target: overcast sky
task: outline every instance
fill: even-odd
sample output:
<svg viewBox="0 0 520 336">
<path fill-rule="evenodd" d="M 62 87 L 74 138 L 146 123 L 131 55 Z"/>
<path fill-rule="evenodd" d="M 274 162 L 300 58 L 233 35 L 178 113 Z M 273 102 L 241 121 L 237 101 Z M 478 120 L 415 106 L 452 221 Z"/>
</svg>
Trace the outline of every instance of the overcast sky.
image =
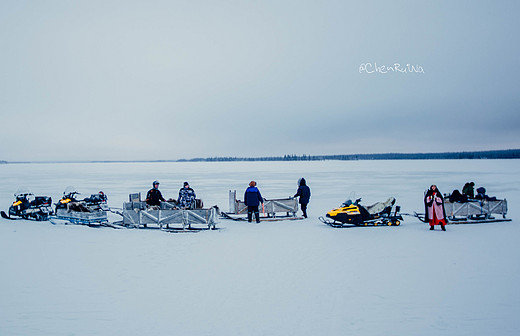
<svg viewBox="0 0 520 336">
<path fill-rule="evenodd" d="M 16 161 L 67 160 L 147 160 L 221 156 L 265 156 L 291 154 L 327 154 L 461 151 L 520 148 L 520 48 L 518 44 L 520 1 L 227 1 L 110 1 L 43 1 L 1 0 L 0 5 L 0 160 Z M 395 62 L 408 71 L 407 63 L 424 72 L 395 72 Z M 388 73 L 374 72 L 376 65 Z M 359 71 L 365 63 L 368 71 Z"/>
</svg>

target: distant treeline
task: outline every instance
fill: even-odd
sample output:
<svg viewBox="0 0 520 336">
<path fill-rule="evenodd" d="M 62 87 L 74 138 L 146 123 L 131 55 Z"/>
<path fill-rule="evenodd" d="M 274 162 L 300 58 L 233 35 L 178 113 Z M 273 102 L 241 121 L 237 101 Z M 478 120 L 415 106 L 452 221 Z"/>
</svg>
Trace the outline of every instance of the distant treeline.
<svg viewBox="0 0 520 336">
<path fill-rule="evenodd" d="M 177 160 L 180 162 L 212 162 L 235 161 L 310 161 L 333 160 L 426 160 L 449 159 L 520 159 L 520 149 L 512 149 L 510 150 L 497 150 L 487 151 L 465 152 L 424 153 L 391 153 L 369 154 L 353 154 L 331 155 L 290 155 L 262 157 L 219 157 L 201 158 L 185 159 Z"/>
<path fill-rule="evenodd" d="M 280 156 L 254 157 L 219 157 L 199 158 L 172 160 L 130 160 L 76 161 L 46 161 L 38 163 L 113 163 L 118 162 L 122 163 L 141 162 L 215 162 L 238 161 L 311 161 L 334 160 L 417 160 L 462 159 L 520 159 L 520 149 L 512 149 L 508 150 L 497 150 L 485 151 L 463 152 L 425 153 L 390 153 L 368 154 L 353 154 L 331 155 L 293 155 L 295 154 Z M 34 161 L 22 161 L 12 162 L 0 160 L 0 164 L 15 163 L 37 163 Z"/>
</svg>

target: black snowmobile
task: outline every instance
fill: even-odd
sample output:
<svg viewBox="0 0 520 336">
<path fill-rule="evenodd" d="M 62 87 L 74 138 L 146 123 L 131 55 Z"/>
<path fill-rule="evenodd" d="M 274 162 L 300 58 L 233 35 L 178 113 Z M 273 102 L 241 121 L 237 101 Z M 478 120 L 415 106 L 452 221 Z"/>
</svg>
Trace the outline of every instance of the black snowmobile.
<svg viewBox="0 0 520 336">
<path fill-rule="evenodd" d="M 394 225 L 400 225 L 400 221 L 403 220 L 402 216 L 399 214 L 400 206 L 394 206 L 396 201 L 394 197 L 390 197 L 386 202 L 378 202 L 366 207 L 361 205 L 361 198 L 356 199 L 354 202 L 350 198 L 338 208 L 333 209 L 326 214 L 326 219 L 320 216 L 319 219 L 324 223 L 333 227 L 354 226 L 372 226 L 385 225 L 389 226 Z"/>
<path fill-rule="evenodd" d="M 54 214 L 52 207 L 52 201 L 51 197 L 45 196 L 36 196 L 32 199 L 34 195 L 26 191 L 19 192 L 14 195 L 16 199 L 10 207 L 9 210 L 9 215 L 2 211 L 1 212 L 1 217 L 8 219 L 21 219 L 19 218 L 41 221 L 47 220 L 49 216 Z"/>
</svg>

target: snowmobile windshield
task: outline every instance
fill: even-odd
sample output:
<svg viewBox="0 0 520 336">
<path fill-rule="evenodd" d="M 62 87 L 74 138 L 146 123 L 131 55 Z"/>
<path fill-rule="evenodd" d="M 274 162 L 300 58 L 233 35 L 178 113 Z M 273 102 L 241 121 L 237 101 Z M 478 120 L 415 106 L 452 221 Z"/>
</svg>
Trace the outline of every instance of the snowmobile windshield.
<svg viewBox="0 0 520 336">
<path fill-rule="evenodd" d="M 355 203 L 354 202 L 356 194 L 354 190 L 353 192 L 350 193 L 349 196 L 345 202 L 343 202 L 342 207 L 346 207 L 350 206 Z"/>
<path fill-rule="evenodd" d="M 26 187 L 19 187 L 15 194 L 14 195 L 15 197 L 24 196 L 33 195 L 33 193 Z"/>
<path fill-rule="evenodd" d="M 76 189 L 76 188 L 72 186 L 67 186 L 63 194 L 66 195 L 70 195 L 79 194 Z"/>
</svg>

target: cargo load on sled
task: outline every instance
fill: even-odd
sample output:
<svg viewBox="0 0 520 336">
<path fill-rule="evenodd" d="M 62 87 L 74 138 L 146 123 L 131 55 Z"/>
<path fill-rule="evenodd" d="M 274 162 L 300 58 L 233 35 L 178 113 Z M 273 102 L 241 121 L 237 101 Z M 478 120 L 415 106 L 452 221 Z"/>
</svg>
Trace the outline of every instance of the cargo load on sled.
<svg viewBox="0 0 520 336">
<path fill-rule="evenodd" d="M 79 224 L 91 226 L 98 226 L 108 224 L 108 219 L 107 214 L 110 210 L 107 204 L 107 196 L 101 191 L 81 200 L 76 197 L 81 194 L 72 187 L 67 187 L 63 194 L 63 196 L 56 204 L 55 215 L 49 218 L 53 224 L 62 223 L 66 223 Z"/>
<path fill-rule="evenodd" d="M 285 198 L 276 198 L 268 199 L 264 198 L 264 203 L 259 207 L 260 221 L 295 220 L 304 219 L 301 217 L 297 216 L 298 208 L 298 200 L 293 197 L 287 197 Z M 248 209 L 243 200 L 236 199 L 236 190 L 233 191 L 229 190 L 229 212 L 222 212 L 221 214 L 223 218 L 246 222 Z"/>
<path fill-rule="evenodd" d="M 217 217 L 219 213 L 218 207 L 203 208 L 203 203 L 200 199 L 195 201 L 196 206 L 192 209 L 186 209 L 178 206 L 175 201 L 160 202 L 159 206 L 149 206 L 146 202 L 141 200 L 140 193 L 129 194 L 129 202 L 124 203 L 121 215 L 123 216 L 123 226 L 131 228 L 155 228 L 172 231 L 180 230 L 185 231 L 190 230 L 195 231 L 209 229 L 216 229 Z"/>
<path fill-rule="evenodd" d="M 322 222 L 333 227 L 358 226 L 398 226 L 404 218 L 399 214 L 400 206 L 394 206 L 396 201 L 395 197 L 390 197 L 387 201 L 375 203 L 369 206 L 365 206 L 361 205 L 361 197 L 352 202 L 353 197 L 348 199 L 341 206 L 330 211 L 326 215 L 327 218 L 319 217 Z"/>
<path fill-rule="evenodd" d="M 52 201 L 51 197 L 45 196 L 36 196 L 31 192 L 24 188 L 21 188 L 14 194 L 15 200 L 9 208 L 8 214 L 1 210 L 1 216 L 6 219 L 29 219 L 39 221 L 44 221 L 54 214 L 52 207 Z"/>
</svg>

